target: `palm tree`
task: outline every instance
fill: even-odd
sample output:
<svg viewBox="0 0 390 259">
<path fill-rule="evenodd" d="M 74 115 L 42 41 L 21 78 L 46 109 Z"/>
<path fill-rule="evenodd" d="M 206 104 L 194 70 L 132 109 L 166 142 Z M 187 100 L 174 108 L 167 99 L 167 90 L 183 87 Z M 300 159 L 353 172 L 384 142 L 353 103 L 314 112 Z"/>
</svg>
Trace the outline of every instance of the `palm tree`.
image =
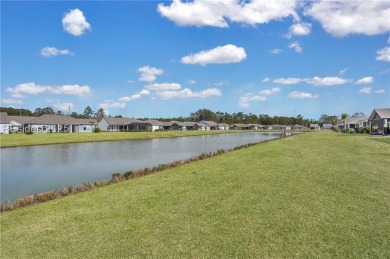
<svg viewBox="0 0 390 259">
<path fill-rule="evenodd" d="M 350 116 L 346 113 L 343 113 L 341 116 L 342 119 L 344 124 L 344 133 L 346 130 L 346 119 Z"/>
</svg>

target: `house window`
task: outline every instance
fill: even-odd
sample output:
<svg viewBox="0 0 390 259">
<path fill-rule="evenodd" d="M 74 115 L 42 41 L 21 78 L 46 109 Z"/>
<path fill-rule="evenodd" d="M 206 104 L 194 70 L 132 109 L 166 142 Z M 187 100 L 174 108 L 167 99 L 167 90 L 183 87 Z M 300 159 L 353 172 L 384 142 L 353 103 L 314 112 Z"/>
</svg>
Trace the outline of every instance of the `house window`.
<svg viewBox="0 0 390 259">
<path fill-rule="evenodd" d="M 87 126 L 84 126 L 83 129 L 85 132 L 87 130 Z"/>
</svg>

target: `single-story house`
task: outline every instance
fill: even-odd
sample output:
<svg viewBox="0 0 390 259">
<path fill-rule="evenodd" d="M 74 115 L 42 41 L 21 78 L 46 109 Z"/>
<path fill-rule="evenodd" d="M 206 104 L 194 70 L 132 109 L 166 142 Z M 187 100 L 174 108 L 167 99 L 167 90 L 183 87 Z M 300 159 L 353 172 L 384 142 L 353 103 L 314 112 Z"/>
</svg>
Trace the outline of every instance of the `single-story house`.
<svg viewBox="0 0 390 259">
<path fill-rule="evenodd" d="M 74 118 L 68 115 L 52 115 L 46 114 L 39 117 L 32 117 L 33 119 L 24 124 L 25 128 L 30 130 L 35 133 L 47 133 L 62 132 L 67 133 L 88 132 L 92 132 L 96 125 L 96 120 L 88 119 L 80 119 Z"/>
<path fill-rule="evenodd" d="M 0 112 L 0 134 L 9 134 L 10 132 L 10 121 L 6 112 Z"/>
<path fill-rule="evenodd" d="M 208 125 L 205 121 L 201 121 L 199 122 L 195 124 L 194 123 L 193 129 L 196 130 L 211 130 L 209 123 Z"/>
<path fill-rule="evenodd" d="M 283 125 L 275 124 L 277 125 L 272 125 L 272 129 L 275 130 L 291 130 L 291 126 L 289 125 Z"/>
<path fill-rule="evenodd" d="M 390 123 L 390 108 L 382 108 L 380 109 L 374 109 L 369 118 L 368 119 L 369 126 L 370 124 L 372 129 L 373 126 L 378 126 L 378 130 L 381 131 L 387 130 L 383 133 L 389 133 Z"/>
<path fill-rule="evenodd" d="M 183 123 L 183 130 L 194 130 L 194 128 L 196 124 L 196 122 L 187 122 L 187 121 Z"/>
<path fill-rule="evenodd" d="M 249 129 L 254 130 L 266 130 L 267 128 L 268 127 L 260 124 L 249 124 Z"/>
<path fill-rule="evenodd" d="M 320 126 L 317 124 L 310 124 L 309 127 L 309 129 L 314 130 L 320 130 Z"/>
<path fill-rule="evenodd" d="M 230 126 L 230 129 L 233 130 L 250 130 L 250 125 L 246 124 L 234 124 Z"/>
<path fill-rule="evenodd" d="M 331 130 L 333 126 L 334 125 L 330 124 L 324 123 L 323 125 L 323 129 L 326 130 Z"/>
<path fill-rule="evenodd" d="M 130 124 L 133 122 L 138 122 L 138 120 L 126 118 L 118 118 L 108 117 L 104 117 L 99 121 L 98 126 L 102 131 L 123 131 L 132 130 L 134 129 L 130 128 Z"/>
<path fill-rule="evenodd" d="M 303 126 L 298 124 L 293 124 L 295 125 L 290 125 L 291 129 L 296 130 L 302 130 L 307 129 Z"/>
<path fill-rule="evenodd" d="M 218 126 L 218 130 L 229 130 L 229 125 L 225 123 L 219 123 Z"/>
<path fill-rule="evenodd" d="M 138 121 L 134 121 L 129 124 L 129 128 L 130 130 L 139 131 L 151 131 L 164 130 L 164 123 L 157 120 L 147 120 L 143 121 L 137 120 Z"/>
<path fill-rule="evenodd" d="M 350 117 L 344 120 L 342 124 L 345 125 L 346 129 L 352 128 L 353 129 L 356 131 L 357 131 L 359 127 L 366 127 L 368 124 L 368 120 L 369 118 L 365 116 L 362 116 L 358 117 Z"/>
</svg>

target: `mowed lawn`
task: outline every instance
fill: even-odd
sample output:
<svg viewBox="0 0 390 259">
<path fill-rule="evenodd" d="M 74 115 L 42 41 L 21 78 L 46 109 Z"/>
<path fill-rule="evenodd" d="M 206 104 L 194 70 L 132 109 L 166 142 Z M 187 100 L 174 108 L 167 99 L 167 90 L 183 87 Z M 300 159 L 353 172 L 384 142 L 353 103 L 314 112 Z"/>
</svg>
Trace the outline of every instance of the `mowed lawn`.
<svg viewBox="0 0 390 259">
<path fill-rule="evenodd" d="M 36 134 L 28 135 L 23 133 L 17 134 L 0 135 L 0 147 L 10 147 L 23 146 L 40 145 L 53 144 L 76 143 L 86 142 L 107 141 L 133 140 L 138 139 L 163 138 L 173 137 L 190 136 L 216 134 L 227 133 L 226 131 L 160 131 L 158 132 L 112 132 L 90 133 L 70 133 Z M 228 131 L 228 133 L 242 132 L 243 131 Z"/>
<path fill-rule="evenodd" d="M 311 132 L 265 143 L 133 180 L 127 181 L 45 203 L 1 214 L 1 258 L 169 258 L 303 258 L 390 258 L 390 145 L 387 138 L 327 132 Z"/>
</svg>

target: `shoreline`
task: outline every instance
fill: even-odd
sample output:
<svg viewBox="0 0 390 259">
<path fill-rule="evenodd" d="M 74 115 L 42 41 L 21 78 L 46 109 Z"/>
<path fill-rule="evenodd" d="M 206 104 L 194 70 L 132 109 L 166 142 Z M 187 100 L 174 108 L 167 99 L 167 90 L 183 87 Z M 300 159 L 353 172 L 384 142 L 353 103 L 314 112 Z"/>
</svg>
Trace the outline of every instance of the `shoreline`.
<svg viewBox="0 0 390 259">
<path fill-rule="evenodd" d="M 170 131 L 148 132 L 111 132 L 89 133 L 63 133 L 41 134 L 25 135 L 27 134 L 0 135 L 0 148 L 9 148 L 31 146 L 66 144 L 72 144 L 93 142 L 116 141 L 137 140 L 141 140 L 159 138 L 188 137 L 187 136 L 213 135 L 218 134 L 231 134 L 250 132 L 268 133 L 269 132 L 282 132 L 284 131 L 268 130 L 228 130 L 224 131 L 220 130 L 208 131 Z M 295 131 L 291 130 L 286 132 L 303 132 L 301 131 Z"/>
</svg>

